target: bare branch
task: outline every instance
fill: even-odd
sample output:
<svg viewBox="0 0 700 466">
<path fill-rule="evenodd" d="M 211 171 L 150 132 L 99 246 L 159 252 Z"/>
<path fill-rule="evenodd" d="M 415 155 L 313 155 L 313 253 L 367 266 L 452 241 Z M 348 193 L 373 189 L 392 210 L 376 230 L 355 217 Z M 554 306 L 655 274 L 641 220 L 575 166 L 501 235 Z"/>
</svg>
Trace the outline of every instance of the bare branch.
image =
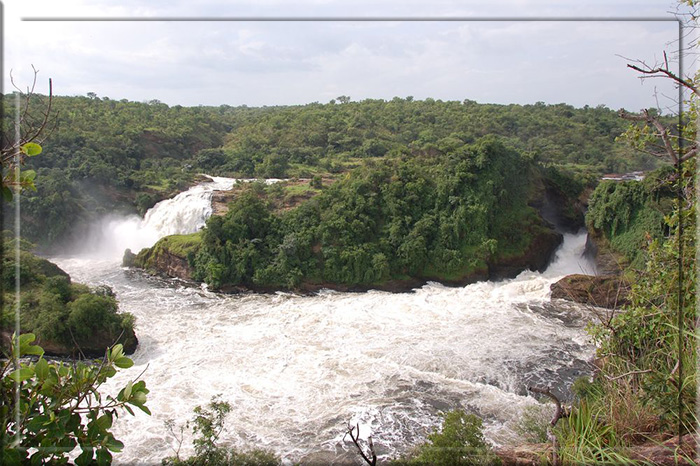
<svg viewBox="0 0 700 466">
<path fill-rule="evenodd" d="M 689 89 L 696 95 L 700 95 L 698 89 L 691 80 L 680 77 L 668 69 L 668 64 L 666 61 L 666 66 L 653 68 L 647 65 L 643 62 L 639 62 L 643 65 L 639 66 L 631 64 L 627 64 L 628 67 L 645 75 L 664 75 L 680 85 Z M 666 60 L 666 55 L 664 51 L 664 56 Z"/>
<path fill-rule="evenodd" d="M 374 446 L 370 435 L 368 439 L 369 449 L 372 459 L 370 460 L 363 450 L 359 443 L 359 423 L 354 427 L 349 425 L 349 430 L 347 431 L 345 436 L 350 435 L 351 439 L 358 450 L 360 454 L 366 463 L 371 466 L 376 466 L 377 459 L 376 454 L 374 450 Z M 357 430 L 357 435 L 352 434 L 356 428 Z"/>
<path fill-rule="evenodd" d="M 528 387 L 529 391 L 547 396 L 555 402 L 556 406 L 555 413 L 550 423 L 552 427 L 556 426 L 559 419 L 564 416 L 564 410 L 559 399 L 550 391 L 550 387 L 545 389 L 537 387 Z"/>
<path fill-rule="evenodd" d="M 642 115 L 636 115 L 628 113 L 624 109 L 619 112 L 620 117 L 629 121 L 639 121 L 644 122 L 654 127 L 657 131 L 657 135 L 661 138 L 664 145 L 664 155 L 668 156 L 675 164 L 678 160 L 678 157 L 672 143 L 670 134 L 667 128 L 659 121 L 658 116 L 652 115 L 646 109 L 642 111 Z"/>
<path fill-rule="evenodd" d="M 29 143 L 35 143 L 42 144 L 47 137 L 57 128 L 58 122 L 57 114 L 53 108 L 53 89 L 52 80 L 49 78 L 49 86 L 48 101 L 46 102 L 35 93 L 37 82 L 38 70 L 32 65 L 34 74 L 31 85 L 27 87 L 26 94 L 21 91 L 11 72 L 10 79 L 13 87 L 18 91 L 22 102 L 18 112 L 17 119 L 8 120 L 9 127 L 3 134 L 0 143 L 0 165 L 3 169 L 4 173 L 0 181 L 3 189 L 12 186 L 21 188 L 23 184 L 22 179 L 15 179 L 15 165 L 24 165 L 25 155 L 22 148 Z"/>
<path fill-rule="evenodd" d="M 653 372 L 651 371 L 653 370 L 650 369 L 646 370 L 640 370 L 632 371 L 622 374 L 618 376 L 612 377 L 605 375 L 606 379 L 612 381 L 620 379 L 628 376 L 633 375 L 648 373 Z"/>
</svg>

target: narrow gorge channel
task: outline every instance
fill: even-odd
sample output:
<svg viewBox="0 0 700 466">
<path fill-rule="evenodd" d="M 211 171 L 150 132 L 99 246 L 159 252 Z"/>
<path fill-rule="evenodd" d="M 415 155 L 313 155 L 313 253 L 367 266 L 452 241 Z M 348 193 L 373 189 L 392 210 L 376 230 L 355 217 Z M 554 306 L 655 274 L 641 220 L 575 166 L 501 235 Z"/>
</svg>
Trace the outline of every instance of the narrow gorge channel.
<svg viewBox="0 0 700 466">
<path fill-rule="evenodd" d="M 513 279 L 496 282 L 481 282 L 457 288 L 430 283 L 409 293 L 394 294 L 386 292 L 345 293 L 326 290 L 306 297 L 288 293 L 221 295 L 182 281 L 147 276 L 140 271 L 121 267 L 121 255 L 126 247 L 136 251 L 167 234 L 197 231 L 211 212 L 211 194 L 214 189 L 229 189 L 235 180 L 217 178 L 152 208 L 143 219 L 110 219 L 89 246 L 101 252 L 51 258 L 78 282 L 109 285 L 116 292 L 121 310 L 135 315 L 139 346 L 133 357 L 135 366 L 120 373 L 107 389 L 114 389 L 142 372 L 150 391 L 148 405 L 153 415 L 124 416 L 115 423 L 114 434 L 127 446 L 114 460 L 120 464 L 160 463 L 162 458 L 173 454 L 177 443 L 163 424 L 169 418 L 181 424 L 192 417 L 192 409 L 218 394 L 233 406 L 221 442 L 242 448 L 267 448 L 294 462 L 326 462 L 356 457 L 352 444 L 342 441 L 348 422 L 359 423 L 362 436 L 372 435 L 379 457 L 396 457 L 421 441 L 439 421 L 438 412 L 461 407 L 484 418 L 486 437 L 497 446 L 515 441 L 515 426 L 526 408 L 537 403 L 525 390 L 531 384 L 567 387 L 576 378 L 591 371 L 588 362 L 594 350 L 584 329 L 591 316 L 584 307 L 568 302 L 549 302 L 550 285 L 566 274 L 587 272 L 592 266 L 582 257 L 586 234 L 567 235 L 553 262 L 544 273 L 526 271 Z M 191 437 L 185 433 L 181 458 L 191 453 Z"/>
</svg>

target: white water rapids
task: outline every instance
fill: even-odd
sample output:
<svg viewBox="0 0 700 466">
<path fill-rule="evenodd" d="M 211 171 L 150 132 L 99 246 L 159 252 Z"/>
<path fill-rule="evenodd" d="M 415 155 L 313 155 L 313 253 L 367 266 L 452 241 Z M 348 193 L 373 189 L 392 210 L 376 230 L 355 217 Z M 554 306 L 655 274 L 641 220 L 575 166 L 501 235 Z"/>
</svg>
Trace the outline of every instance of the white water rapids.
<svg viewBox="0 0 700 466">
<path fill-rule="evenodd" d="M 139 346 L 133 357 L 135 366 L 119 373 L 105 390 L 112 393 L 145 370 L 143 377 L 150 391 L 147 404 L 154 415 L 120 416 L 112 431 L 126 446 L 114 459 L 121 464 L 159 464 L 162 458 L 173 455 L 177 442 L 163 424 L 168 418 L 182 424 L 192 417 L 192 410 L 218 394 L 233 406 L 220 442 L 244 449 L 259 447 L 273 450 L 287 461 L 325 463 L 358 459 L 352 444 L 342 440 L 349 422 L 360 424 L 362 438 L 371 433 L 379 457 L 396 457 L 421 441 L 440 420 L 438 412 L 461 407 L 484 418 L 486 436 L 497 445 L 514 440 L 514 428 L 525 408 L 537 402 L 525 392 L 528 384 L 563 386 L 589 370 L 586 362 L 594 353 L 583 328 L 588 318 L 585 309 L 569 303 L 549 303 L 549 285 L 564 274 L 581 272 L 590 266 L 581 257 L 586 235 L 567 235 L 553 263 L 545 273 L 524 272 L 513 280 L 477 283 L 456 289 L 430 283 L 412 293 L 394 294 L 384 292 L 348 293 L 324 291 L 310 297 L 286 293 L 219 295 L 178 281 L 155 278 L 119 266 L 123 248 L 147 245 L 144 225 L 158 220 L 160 233 L 197 230 L 210 212 L 211 190 L 230 188 L 231 180 L 215 179 L 214 184 L 195 188 L 153 208 L 141 224 L 130 219 L 113 223 L 102 250 L 113 252 L 108 259 L 88 255 L 52 258 L 78 282 L 110 285 L 117 294 L 121 310 L 135 314 Z M 180 457 L 192 454 L 191 435 L 185 431 Z M 176 216 L 176 209 L 190 213 Z"/>
</svg>

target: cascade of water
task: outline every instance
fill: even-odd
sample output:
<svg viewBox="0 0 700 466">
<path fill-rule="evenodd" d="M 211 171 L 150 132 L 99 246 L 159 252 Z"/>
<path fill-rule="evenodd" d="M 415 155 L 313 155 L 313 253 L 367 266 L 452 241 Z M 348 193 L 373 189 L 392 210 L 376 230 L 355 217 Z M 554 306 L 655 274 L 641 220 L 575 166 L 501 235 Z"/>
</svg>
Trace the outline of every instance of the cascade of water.
<svg viewBox="0 0 700 466">
<path fill-rule="evenodd" d="M 161 238 L 168 235 L 194 233 L 203 227 L 212 212 L 211 202 L 214 191 L 230 190 L 235 183 L 258 181 L 254 179 L 239 179 L 208 176 L 212 181 L 199 184 L 169 199 L 163 200 L 147 211 L 143 219 L 136 216 L 124 217 L 107 217 L 98 224 L 90 236 L 81 246 L 82 250 L 106 259 L 116 259 L 121 257 L 127 247 L 136 253 L 143 248 L 151 246 Z M 282 180 L 277 179 L 267 179 L 264 183 L 271 184 Z"/>
</svg>

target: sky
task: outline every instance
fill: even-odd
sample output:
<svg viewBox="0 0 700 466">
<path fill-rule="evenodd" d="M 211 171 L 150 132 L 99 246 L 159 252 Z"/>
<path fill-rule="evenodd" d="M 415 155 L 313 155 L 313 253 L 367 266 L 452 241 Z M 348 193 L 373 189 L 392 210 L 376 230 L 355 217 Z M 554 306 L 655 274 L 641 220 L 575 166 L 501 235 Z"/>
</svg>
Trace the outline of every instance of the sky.
<svg viewBox="0 0 700 466">
<path fill-rule="evenodd" d="M 124 1 L 88 0 L 57 2 L 53 0 L 11 0 L 3 2 L 4 91 L 12 91 L 10 76 L 23 91 L 32 81 L 32 65 L 39 70 L 37 92 L 46 93 L 50 77 L 57 95 L 87 95 L 147 102 L 155 99 L 170 105 L 236 105 L 261 106 L 324 103 L 344 94 L 354 100 L 407 97 L 506 104 L 565 103 L 578 107 L 602 105 L 634 111 L 651 107 L 666 108 L 678 92 L 665 79 L 642 79 L 626 66 L 632 59 L 658 64 L 665 51 L 677 51 L 678 25 L 675 21 L 644 21 L 649 18 L 674 20 L 675 2 L 663 0 L 536 1 L 412 0 L 301 0 L 186 1 L 178 0 Z M 194 19 L 257 18 L 300 18 L 331 19 L 327 21 L 198 21 Z M 343 18 L 382 18 L 386 21 L 337 21 Z M 452 19 L 448 21 L 399 21 L 408 18 Z M 154 21 L 125 21 L 129 19 L 162 19 Z M 190 21 L 162 21 L 166 18 L 177 18 Z M 586 18 L 591 21 L 561 21 Z"/>
</svg>

